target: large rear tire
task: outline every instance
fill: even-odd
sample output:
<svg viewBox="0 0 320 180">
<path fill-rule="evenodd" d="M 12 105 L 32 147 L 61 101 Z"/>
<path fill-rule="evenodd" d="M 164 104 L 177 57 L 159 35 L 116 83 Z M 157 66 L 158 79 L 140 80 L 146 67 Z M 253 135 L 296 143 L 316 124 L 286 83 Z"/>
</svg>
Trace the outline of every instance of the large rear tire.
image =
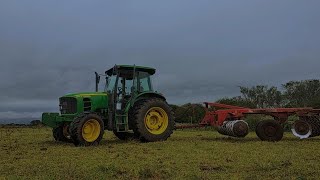
<svg viewBox="0 0 320 180">
<path fill-rule="evenodd" d="M 283 128 L 277 121 L 273 120 L 263 120 L 258 123 L 256 127 L 256 133 L 259 138 L 263 141 L 279 141 L 283 138 L 283 134 L 284 132 Z"/>
<path fill-rule="evenodd" d="M 100 142 L 103 136 L 104 132 L 104 125 L 103 121 L 99 115 L 91 113 L 89 114 L 84 114 L 74 119 L 74 120 L 70 125 L 69 131 L 72 139 L 75 146 L 91 146 L 98 145 Z"/>
<path fill-rule="evenodd" d="M 62 124 L 64 125 L 61 125 L 57 127 L 52 130 L 53 134 L 53 136 L 56 141 L 65 142 L 71 143 L 72 141 L 72 140 L 68 133 L 68 125 L 66 124 Z"/>
<path fill-rule="evenodd" d="M 169 105 L 164 100 L 157 98 L 150 98 L 152 99 L 147 99 L 136 102 L 130 114 L 131 114 L 130 119 L 135 136 L 143 142 L 163 141 L 170 137 L 173 132 L 175 124 L 173 114 L 171 109 Z"/>
</svg>

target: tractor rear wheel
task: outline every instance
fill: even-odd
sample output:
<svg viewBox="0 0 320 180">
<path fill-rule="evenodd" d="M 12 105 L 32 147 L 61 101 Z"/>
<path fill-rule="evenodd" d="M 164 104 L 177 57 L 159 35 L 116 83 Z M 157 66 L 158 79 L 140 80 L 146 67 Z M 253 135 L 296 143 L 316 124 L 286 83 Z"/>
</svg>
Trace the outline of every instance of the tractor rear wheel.
<svg viewBox="0 0 320 180">
<path fill-rule="evenodd" d="M 75 118 L 73 122 L 70 125 L 69 131 L 74 144 L 77 146 L 89 146 L 98 145 L 100 142 L 103 136 L 104 132 L 104 124 L 102 118 L 96 114 L 92 113 L 88 114 L 84 114 Z"/>
<path fill-rule="evenodd" d="M 68 131 L 68 127 L 70 127 L 66 124 L 62 124 L 64 125 L 61 125 L 57 127 L 52 130 L 53 134 L 53 136 L 56 141 L 67 142 L 71 143 L 72 141 L 70 137 Z"/>
<path fill-rule="evenodd" d="M 130 119 L 132 126 L 133 131 L 137 138 L 144 142 L 165 141 L 173 132 L 175 124 L 173 114 L 171 109 L 167 102 L 161 99 L 157 98 L 150 98 L 152 99 L 141 100 L 136 103 L 131 111 Z"/>
<path fill-rule="evenodd" d="M 259 138 L 263 141 L 279 141 L 283 138 L 283 134 L 284 132 L 283 128 L 277 121 L 273 120 L 263 120 L 258 123 L 256 127 L 256 133 Z"/>
</svg>

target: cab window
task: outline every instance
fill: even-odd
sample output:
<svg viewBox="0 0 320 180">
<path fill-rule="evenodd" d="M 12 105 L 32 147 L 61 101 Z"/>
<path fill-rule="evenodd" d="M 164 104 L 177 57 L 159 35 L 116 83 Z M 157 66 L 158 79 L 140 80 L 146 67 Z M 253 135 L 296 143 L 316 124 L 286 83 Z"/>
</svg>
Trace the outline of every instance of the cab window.
<svg viewBox="0 0 320 180">
<path fill-rule="evenodd" d="M 137 78 L 138 91 L 141 92 L 150 91 L 154 90 L 152 88 L 151 80 L 150 79 L 150 75 L 148 73 L 144 72 L 139 72 Z"/>
</svg>

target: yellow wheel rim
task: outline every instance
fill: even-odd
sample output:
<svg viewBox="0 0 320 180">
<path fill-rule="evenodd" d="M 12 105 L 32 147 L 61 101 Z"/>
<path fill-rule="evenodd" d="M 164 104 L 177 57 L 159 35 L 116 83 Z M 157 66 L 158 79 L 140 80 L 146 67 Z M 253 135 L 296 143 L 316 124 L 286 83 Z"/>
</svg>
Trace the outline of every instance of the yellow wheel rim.
<svg viewBox="0 0 320 180">
<path fill-rule="evenodd" d="M 150 133 L 157 135 L 161 134 L 167 129 L 169 120 L 168 117 L 167 113 L 161 108 L 159 107 L 152 107 L 154 108 L 150 108 L 146 114 L 144 120 L 145 126 Z"/>
<path fill-rule="evenodd" d="M 91 119 L 86 122 L 85 123 L 82 128 L 82 135 L 85 141 L 86 140 L 88 142 L 93 142 L 99 137 L 101 129 L 100 125 L 98 121 L 94 119 Z"/>
</svg>

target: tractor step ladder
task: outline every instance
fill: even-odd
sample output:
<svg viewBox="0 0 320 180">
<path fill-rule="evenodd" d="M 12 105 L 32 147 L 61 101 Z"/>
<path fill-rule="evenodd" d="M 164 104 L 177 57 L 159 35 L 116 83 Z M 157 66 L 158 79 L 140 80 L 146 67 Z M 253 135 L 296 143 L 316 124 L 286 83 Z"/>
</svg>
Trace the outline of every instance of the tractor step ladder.
<svg viewBox="0 0 320 180">
<path fill-rule="evenodd" d="M 129 129 L 127 115 L 119 113 L 116 113 L 115 117 L 116 121 L 115 124 L 116 122 L 116 128 L 117 132 L 127 132 Z"/>
</svg>

